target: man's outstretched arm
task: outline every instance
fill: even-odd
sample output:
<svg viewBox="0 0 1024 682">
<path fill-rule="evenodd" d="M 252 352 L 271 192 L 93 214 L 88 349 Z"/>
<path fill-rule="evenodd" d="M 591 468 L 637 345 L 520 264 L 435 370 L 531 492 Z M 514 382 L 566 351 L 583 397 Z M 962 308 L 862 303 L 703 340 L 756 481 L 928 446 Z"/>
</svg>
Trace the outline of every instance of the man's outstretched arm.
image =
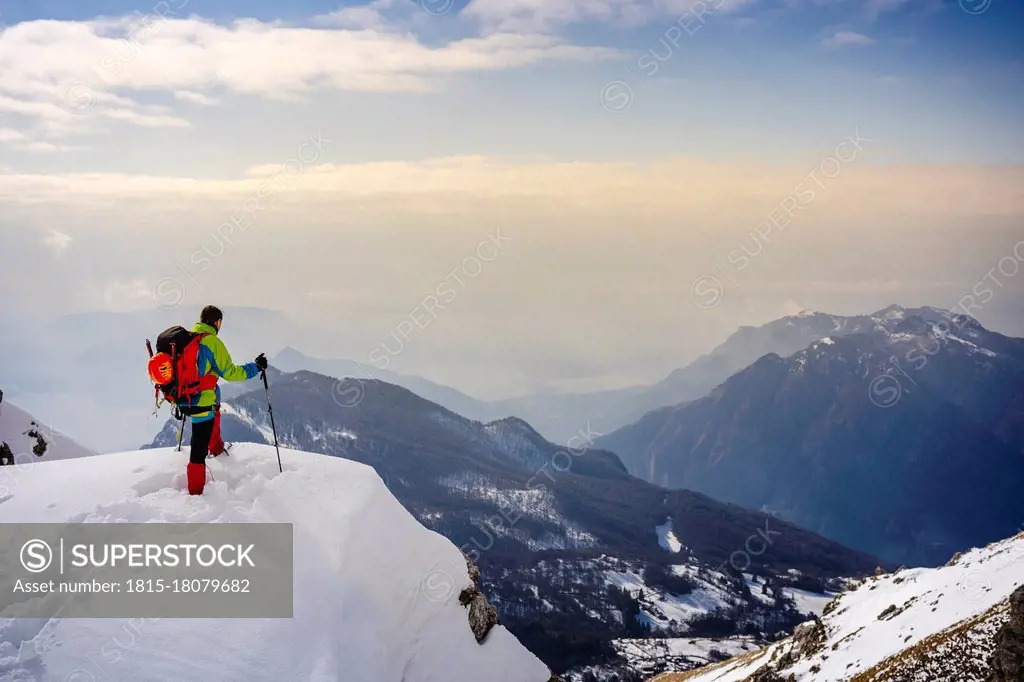
<svg viewBox="0 0 1024 682">
<path fill-rule="evenodd" d="M 241 365 L 235 365 L 224 343 L 217 337 L 208 337 L 213 357 L 212 371 L 225 380 L 237 382 L 252 379 L 260 373 L 255 362 Z"/>
</svg>

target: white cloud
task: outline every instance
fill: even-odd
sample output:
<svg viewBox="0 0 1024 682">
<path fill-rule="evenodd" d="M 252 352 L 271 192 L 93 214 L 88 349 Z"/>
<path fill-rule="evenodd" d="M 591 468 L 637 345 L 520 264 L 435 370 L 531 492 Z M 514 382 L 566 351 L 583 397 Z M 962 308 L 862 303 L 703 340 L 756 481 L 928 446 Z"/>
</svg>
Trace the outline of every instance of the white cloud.
<svg viewBox="0 0 1024 682">
<path fill-rule="evenodd" d="M 476 20 L 489 30 L 509 31 L 551 32 L 560 27 L 585 22 L 613 23 L 627 25 L 643 24 L 659 18 L 673 21 L 680 20 L 688 14 L 700 15 L 707 21 L 712 15 L 733 13 L 756 0 L 472 0 L 461 14 Z"/>
<path fill-rule="evenodd" d="M 19 131 L 8 128 L 0 128 L 0 143 L 20 142 L 26 139 L 25 135 Z"/>
<path fill-rule="evenodd" d="M 57 230 L 51 230 L 43 240 L 43 244 L 54 252 L 55 255 L 59 255 L 67 249 L 73 240 L 71 236 Z"/>
<path fill-rule="evenodd" d="M 394 20 L 385 16 L 385 11 L 394 7 L 396 0 L 374 0 L 368 4 L 346 7 L 335 12 L 315 18 L 318 24 L 335 26 L 342 28 L 376 30 L 390 30 L 394 25 Z"/>
<path fill-rule="evenodd" d="M 215 106 L 219 101 L 200 93 L 188 91 L 174 91 L 174 96 L 177 100 L 202 106 Z"/>
<path fill-rule="evenodd" d="M 0 128 L 0 143 L 8 146 L 16 150 L 23 151 L 35 152 L 80 151 L 87 147 L 59 144 L 42 140 L 34 140 L 28 135 L 20 131 L 9 128 Z"/>
<path fill-rule="evenodd" d="M 822 46 L 830 48 L 838 48 L 848 46 L 860 46 L 873 44 L 875 41 L 868 36 L 857 32 L 843 30 L 835 32 L 830 36 L 822 40 Z"/>
<path fill-rule="evenodd" d="M 53 142 L 51 138 L 90 130 L 107 120 L 149 127 L 187 127 L 189 122 L 169 107 L 149 105 L 137 99 L 147 93 L 173 93 L 180 103 L 215 105 L 208 92 L 247 94 L 279 99 L 299 99 L 321 89 L 396 92 L 418 92 L 439 89 L 452 74 L 511 69 L 549 61 L 590 61 L 619 56 L 617 50 L 572 45 L 555 36 L 496 33 L 431 46 L 407 31 L 362 28 L 354 29 L 290 27 L 246 18 L 226 25 L 200 19 L 159 18 L 141 22 L 130 17 L 83 22 L 61 21 L 34 21 L 17 24 L 0 33 L 0 116 L 33 122 L 37 130 L 33 140 Z M 360 9 L 367 21 L 389 2 L 378 2 Z M 346 14 L 349 25 L 360 23 Z"/>
<path fill-rule="evenodd" d="M 463 11 L 463 15 L 477 20 L 491 30 L 512 31 L 548 31 L 557 27 L 585 21 L 643 23 L 655 15 L 655 9 L 652 5 L 631 0 L 473 0 Z"/>
</svg>

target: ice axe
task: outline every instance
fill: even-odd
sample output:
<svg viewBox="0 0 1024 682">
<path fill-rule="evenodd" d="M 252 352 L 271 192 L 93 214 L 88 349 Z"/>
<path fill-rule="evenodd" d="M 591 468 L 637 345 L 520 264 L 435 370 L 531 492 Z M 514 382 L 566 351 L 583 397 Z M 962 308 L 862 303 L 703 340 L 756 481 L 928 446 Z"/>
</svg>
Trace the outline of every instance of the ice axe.
<svg viewBox="0 0 1024 682">
<path fill-rule="evenodd" d="M 273 414 L 272 405 L 270 395 L 266 371 L 265 369 L 261 371 L 261 376 L 265 389 L 268 405 L 268 410 L 271 422 L 275 448 L 277 452 L 277 457 L 279 465 L 279 472 L 283 473 L 283 468 L 281 461 L 279 445 L 276 430 L 276 426 Z M 265 354 L 261 354 L 259 358 L 265 358 Z"/>
</svg>

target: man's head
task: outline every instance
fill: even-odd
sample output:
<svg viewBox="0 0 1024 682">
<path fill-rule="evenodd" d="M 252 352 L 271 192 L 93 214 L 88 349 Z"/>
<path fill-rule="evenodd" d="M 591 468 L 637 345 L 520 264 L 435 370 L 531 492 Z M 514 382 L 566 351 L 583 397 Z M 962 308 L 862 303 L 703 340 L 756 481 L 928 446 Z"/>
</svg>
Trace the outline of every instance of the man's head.
<svg viewBox="0 0 1024 682">
<path fill-rule="evenodd" d="M 223 316 L 222 312 L 217 306 L 209 305 L 202 310 L 200 318 L 200 322 L 215 328 L 219 331 L 222 324 Z"/>
</svg>

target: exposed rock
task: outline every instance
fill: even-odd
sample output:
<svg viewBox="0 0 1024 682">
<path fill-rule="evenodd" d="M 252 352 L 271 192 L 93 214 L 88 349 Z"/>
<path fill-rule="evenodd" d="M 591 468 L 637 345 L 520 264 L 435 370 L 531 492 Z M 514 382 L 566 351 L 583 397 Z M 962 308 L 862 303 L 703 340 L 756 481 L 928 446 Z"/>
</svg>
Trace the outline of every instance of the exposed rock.
<svg viewBox="0 0 1024 682">
<path fill-rule="evenodd" d="M 989 677 L 989 682 L 1019 682 L 1024 679 L 1024 586 L 1016 589 L 1010 598 L 1010 619 L 996 636 L 996 649 L 991 660 L 992 671 Z"/>
<path fill-rule="evenodd" d="M 472 586 L 463 590 L 459 597 L 460 604 L 468 608 L 468 617 L 471 628 L 478 643 L 483 643 L 494 626 L 499 624 L 499 619 L 497 609 L 489 603 L 479 587 L 480 571 L 476 565 L 466 557 L 469 576 L 473 582 Z"/>
<path fill-rule="evenodd" d="M 952 566 L 956 564 L 960 560 L 962 556 L 962 552 L 956 552 L 947 563 L 946 566 Z"/>
<path fill-rule="evenodd" d="M 820 619 L 803 623 L 797 627 L 793 634 L 792 639 L 795 647 L 802 657 L 808 657 L 817 653 L 823 649 L 827 639 L 827 631 L 824 624 Z"/>
<path fill-rule="evenodd" d="M 795 682 L 795 675 L 791 674 L 787 677 L 783 677 L 770 667 L 766 667 L 759 670 L 747 678 L 744 682 Z"/>
<path fill-rule="evenodd" d="M 31 421 L 31 428 L 24 433 L 24 434 L 36 440 L 36 444 L 32 448 L 33 453 L 38 457 L 42 457 L 46 452 L 48 448 L 48 444 L 38 429 L 35 421 Z"/>
</svg>

